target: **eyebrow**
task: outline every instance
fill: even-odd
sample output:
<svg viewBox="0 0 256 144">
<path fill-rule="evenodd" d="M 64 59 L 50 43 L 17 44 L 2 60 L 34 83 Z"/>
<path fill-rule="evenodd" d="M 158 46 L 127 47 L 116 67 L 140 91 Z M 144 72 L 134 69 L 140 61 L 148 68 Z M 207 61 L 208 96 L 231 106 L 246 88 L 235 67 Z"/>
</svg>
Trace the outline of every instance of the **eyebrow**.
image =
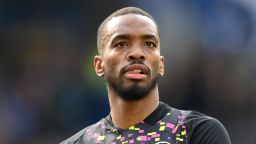
<svg viewBox="0 0 256 144">
<path fill-rule="evenodd" d="M 118 39 L 129 39 L 131 36 L 128 34 L 119 34 L 115 36 L 114 35 L 113 40 Z"/>
<path fill-rule="evenodd" d="M 157 39 L 157 37 L 155 35 L 151 34 L 147 34 L 140 36 L 144 39 Z"/>
<path fill-rule="evenodd" d="M 114 35 L 113 40 L 118 39 L 130 39 L 131 37 L 131 35 L 127 34 L 119 34 L 115 36 Z M 155 35 L 151 34 L 144 34 L 146 35 L 142 35 L 141 38 L 146 39 L 157 39 L 157 37 Z"/>
</svg>

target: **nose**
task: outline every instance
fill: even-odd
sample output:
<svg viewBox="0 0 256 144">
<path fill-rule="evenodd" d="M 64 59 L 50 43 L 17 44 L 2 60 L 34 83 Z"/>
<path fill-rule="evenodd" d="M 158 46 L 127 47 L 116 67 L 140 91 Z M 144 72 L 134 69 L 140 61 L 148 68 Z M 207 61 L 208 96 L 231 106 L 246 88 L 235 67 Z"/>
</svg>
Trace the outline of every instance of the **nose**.
<svg viewBox="0 0 256 144">
<path fill-rule="evenodd" d="M 128 61 L 137 60 L 139 60 L 144 61 L 145 59 L 145 55 L 141 49 L 139 48 L 133 48 L 135 49 L 131 49 L 131 51 L 127 56 Z"/>
</svg>

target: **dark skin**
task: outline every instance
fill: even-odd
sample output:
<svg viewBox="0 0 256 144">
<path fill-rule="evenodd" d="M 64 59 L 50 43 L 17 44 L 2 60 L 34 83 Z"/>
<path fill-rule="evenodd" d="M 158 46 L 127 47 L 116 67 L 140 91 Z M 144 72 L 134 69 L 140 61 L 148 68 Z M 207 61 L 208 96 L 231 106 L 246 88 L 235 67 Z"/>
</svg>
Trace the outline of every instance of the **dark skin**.
<svg viewBox="0 0 256 144">
<path fill-rule="evenodd" d="M 94 64 L 97 75 L 101 77 L 108 75 L 114 81 L 120 82 L 123 88 L 128 88 L 132 86 L 136 86 L 139 88 L 147 87 L 157 75 L 163 76 L 164 72 L 164 58 L 160 54 L 160 40 L 156 24 L 148 17 L 137 14 L 128 14 L 112 18 L 107 24 L 105 28 L 106 32 L 103 43 L 102 54 L 94 57 Z M 159 99 L 158 86 L 154 87 L 146 96 L 138 100 L 124 100 L 112 89 L 107 84 L 112 120 L 115 127 L 126 129 L 133 125 L 143 121 L 145 118 L 155 110 L 159 103 Z M 128 66 L 133 60 L 138 60 L 143 62 L 143 64 L 137 64 Z"/>
</svg>

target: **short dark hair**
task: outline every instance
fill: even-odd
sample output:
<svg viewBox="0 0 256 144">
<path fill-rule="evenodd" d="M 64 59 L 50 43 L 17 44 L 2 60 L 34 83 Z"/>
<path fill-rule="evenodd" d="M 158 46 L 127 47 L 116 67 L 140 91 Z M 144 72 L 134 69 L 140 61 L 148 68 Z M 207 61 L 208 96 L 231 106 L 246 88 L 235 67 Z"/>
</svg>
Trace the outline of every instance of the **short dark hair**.
<svg viewBox="0 0 256 144">
<path fill-rule="evenodd" d="M 98 29 L 97 36 L 97 45 L 98 53 L 101 54 L 102 54 L 103 41 L 104 41 L 103 37 L 104 37 L 106 30 L 105 32 L 105 27 L 106 25 L 112 18 L 128 14 L 137 14 L 148 17 L 149 18 L 156 24 L 158 35 L 159 33 L 159 29 L 157 24 L 153 17 L 145 11 L 139 8 L 135 7 L 126 7 L 121 9 L 120 9 L 116 11 L 106 18 L 101 24 Z"/>
</svg>

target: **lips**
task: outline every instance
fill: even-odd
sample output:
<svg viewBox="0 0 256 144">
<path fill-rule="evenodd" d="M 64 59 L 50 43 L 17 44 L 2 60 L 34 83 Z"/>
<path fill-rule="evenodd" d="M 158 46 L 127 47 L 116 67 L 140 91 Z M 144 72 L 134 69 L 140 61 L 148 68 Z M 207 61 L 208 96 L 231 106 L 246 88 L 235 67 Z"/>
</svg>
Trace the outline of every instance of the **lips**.
<svg viewBox="0 0 256 144">
<path fill-rule="evenodd" d="M 125 68 L 125 72 L 124 74 L 126 78 L 131 79 L 137 80 L 141 80 L 146 78 L 149 72 L 147 67 L 145 65 L 141 64 L 135 64 L 131 65 Z"/>
</svg>

